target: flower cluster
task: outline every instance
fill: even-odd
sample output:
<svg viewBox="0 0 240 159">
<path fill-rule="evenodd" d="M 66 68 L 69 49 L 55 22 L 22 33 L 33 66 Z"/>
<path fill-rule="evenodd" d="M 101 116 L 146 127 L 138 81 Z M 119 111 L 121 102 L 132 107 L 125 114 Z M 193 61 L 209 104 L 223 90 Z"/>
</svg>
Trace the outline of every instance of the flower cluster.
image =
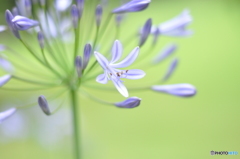
<svg viewBox="0 0 240 159">
<path fill-rule="evenodd" d="M 12 46 L 0 45 L 0 66 L 7 74 L 0 76 L 0 86 L 2 90 L 17 90 L 11 86 L 11 81 L 17 81 L 21 83 L 29 84 L 29 88 L 23 90 L 27 90 L 40 92 L 42 87 L 43 89 L 61 88 L 61 92 L 53 97 L 49 97 L 39 94 L 38 103 L 43 112 L 47 115 L 51 115 L 56 111 L 51 111 L 48 102 L 67 92 L 70 96 L 74 106 L 72 111 L 76 111 L 78 94 L 85 96 L 97 102 L 122 108 L 133 108 L 139 106 L 141 102 L 140 97 L 129 97 L 129 93 L 124 83 L 123 79 L 128 79 L 135 80 L 143 78 L 148 75 L 145 70 L 133 68 L 131 65 L 137 63 L 151 65 L 153 67 L 174 53 L 177 48 L 177 44 L 170 44 L 154 57 L 152 61 L 148 61 L 144 60 L 138 61 L 138 57 L 141 49 L 145 44 L 151 35 L 154 39 L 151 47 L 156 46 L 158 37 L 160 36 L 183 37 L 192 35 L 192 31 L 188 30 L 187 26 L 192 22 L 192 18 L 188 10 L 184 10 L 180 15 L 166 22 L 156 25 L 152 25 L 152 19 L 147 19 L 145 23 L 139 31 L 136 25 L 136 33 L 139 35 L 134 38 L 139 38 L 139 43 L 133 47 L 131 52 L 127 56 L 121 60 L 123 53 L 123 46 L 117 35 L 109 44 L 109 38 L 105 35 L 109 27 L 112 23 L 112 17 L 115 16 L 116 33 L 119 33 L 119 29 L 123 21 L 123 13 L 125 17 L 132 12 L 137 12 L 145 10 L 150 4 L 151 0 L 132 0 L 120 6 L 109 11 L 103 4 L 97 4 L 98 1 L 70 0 L 57 0 L 53 1 L 39 0 L 18 0 L 12 11 L 6 9 L 5 16 L 6 21 L 9 29 L 17 40 L 25 47 L 26 51 L 20 53 Z M 169 79 L 178 65 L 178 59 L 174 58 L 165 74 L 159 82 L 152 83 L 144 87 L 139 82 L 139 87 L 131 88 L 131 90 L 137 89 L 145 91 L 150 90 L 181 97 L 189 97 L 195 95 L 196 91 L 195 87 L 189 84 L 158 85 Z M 121 95 L 128 98 L 120 102 L 110 102 L 99 98 L 85 90 L 84 88 L 95 82 L 102 84 L 107 84 L 110 80 Z M 11 108 L 0 113 L 0 122 L 8 118 L 24 105 L 19 107 Z M 38 69 L 29 67 L 28 63 L 34 60 Z M 26 63 L 20 63 L 16 61 L 16 57 L 26 60 Z M 36 45 L 34 41 L 30 38 L 34 36 L 38 43 L 38 47 L 32 47 Z M 0 32 L 5 31 L 8 27 L 1 25 Z M 111 54 L 101 48 L 111 48 Z M 141 52 L 141 55 L 148 56 L 150 52 Z M 102 92 L 110 87 L 101 87 Z M 91 9 L 94 5 L 94 10 Z"/>
</svg>

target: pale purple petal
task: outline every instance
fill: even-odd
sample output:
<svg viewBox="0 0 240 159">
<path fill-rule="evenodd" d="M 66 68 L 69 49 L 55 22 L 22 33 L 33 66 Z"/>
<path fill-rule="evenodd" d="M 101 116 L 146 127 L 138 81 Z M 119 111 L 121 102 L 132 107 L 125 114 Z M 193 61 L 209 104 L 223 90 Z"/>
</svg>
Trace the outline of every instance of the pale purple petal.
<svg viewBox="0 0 240 159">
<path fill-rule="evenodd" d="M 175 96 L 186 97 L 190 97 L 195 95 L 196 93 L 196 88 L 193 86 L 189 84 L 175 84 L 171 85 L 156 85 L 151 87 L 152 90 L 164 93 L 170 94 Z"/>
<path fill-rule="evenodd" d="M 193 35 L 194 32 L 191 30 L 187 30 L 177 29 L 179 30 L 174 30 L 163 35 L 169 36 L 180 37 L 188 37 L 192 35 Z"/>
<path fill-rule="evenodd" d="M 0 32 L 1 32 L 7 29 L 7 27 L 2 25 L 0 25 Z"/>
<path fill-rule="evenodd" d="M 12 73 L 14 70 L 14 68 L 12 64 L 7 60 L 3 58 L 0 58 L 0 67 L 7 72 Z"/>
<path fill-rule="evenodd" d="M 170 44 L 166 46 L 153 60 L 153 63 L 156 64 L 162 61 L 168 57 L 172 54 L 174 53 L 177 48 L 177 45 L 175 44 Z"/>
<path fill-rule="evenodd" d="M 5 76 L 1 76 L 0 79 L 0 87 L 1 87 L 5 84 L 11 79 L 11 75 L 3 75 Z"/>
<path fill-rule="evenodd" d="M 18 31 L 15 27 L 15 26 L 12 21 L 13 17 L 14 18 L 12 14 L 9 10 L 6 10 L 5 14 L 5 18 L 9 28 L 10 28 L 11 32 L 13 33 L 16 38 L 20 39 L 20 35 Z"/>
<path fill-rule="evenodd" d="M 139 49 L 140 51 L 139 47 L 137 47 L 133 50 L 132 51 L 125 59 L 120 62 L 116 64 L 110 64 L 112 67 L 117 68 L 123 68 L 128 66 L 132 64 L 136 59 L 139 53 Z"/>
<path fill-rule="evenodd" d="M 101 54 L 97 52 L 94 52 L 96 58 L 98 62 L 105 71 L 108 67 L 109 63 L 107 59 Z"/>
<path fill-rule="evenodd" d="M 141 32 L 142 32 L 140 39 L 140 40 L 139 46 L 142 46 L 144 44 L 148 37 L 151 31 L 152 23 L 152 19 L 151 18 L 147 20 L 144 26 L 145 27 L 143 27 Z"/>
<path fill-rule="evenodd" d="M 137 97 L 131 97 L 121 102 L 115 103 L 114 105 L 121 108 L 134 108 L 140 105 L 141 99 Z"/>
<path fill-rule="evenodd" d="M 112 80 L 114 84 L 117 89 L 124 97 L 128 97 L 129 96 L 128 92 L 126 88 L 122 82 L 121 80 L 120 82 L 120 80 L 116 78 L 112 78 Z"/>
<path fill-rule="evenodd" d="M 131 1 L 119 7 L 114 9 L 112 12 L 113 13 L 117 13 L 132 12 L 136 12 L 141 11 L 147 8 L 149 4 L 152 1 L 150 0 L 131 0 Z"/>
<path fill-rule="evenodd" d="M 99 83 L 103 84 L 107 84 L 108 82 L 108 78 L 106 73 L 102 74 L 101 74 L 97 76 L 96 81 Z"/>
<path fill-rule="evenodd" d="M 115 40 L 115 41 L 112 48 L 112 59 L 110 63 L 112 63 L 116 62 L 121 58 L 123 50 L 121 42 L 119 40 Z"/>
<path fill-rule="evenodd" d="M 18 109 L 14 108 L 11 108 L 3 112 L 0 112 L 0 123 L 1 123 L 6 119 L 13 115 L 16 111 Z"/>
<path fill-rule="evenodd" d="M 135 79 L 139 79 L 143 78 L 146 74 L 144 71 L 137 69 L 132 69 L 130 70 L 126 70 L 126 73 L 122 75 L 122 78 L 130 79 L 135 80 Z"/>
<path fill-rule="evenodd" d="M 55 0 L 55 5 L 56 9 L 60 11 L 64 11 L 68 9 L 68 6 L 69 8 L 72 3 L 72 0 Z"/>
<path fill-rule="evenodd" d="M 180 61 L 176 58 L 173 60 L 172 61 L 167 71 L 162 80 L 163 81 L 165 81 L 169 79 L 175 70 L 179 62 Z"/>
</svg>

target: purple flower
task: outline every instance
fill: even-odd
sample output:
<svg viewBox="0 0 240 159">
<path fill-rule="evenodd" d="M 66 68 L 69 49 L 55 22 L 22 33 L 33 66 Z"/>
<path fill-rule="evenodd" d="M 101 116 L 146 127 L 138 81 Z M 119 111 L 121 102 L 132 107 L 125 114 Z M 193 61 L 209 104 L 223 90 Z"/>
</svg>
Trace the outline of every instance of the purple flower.
<svg viewBox="0 0 240 159">
<path fill-rule="evenodd" d="M 103 10 L 101 5 L 98 5 L 95 12 L 96 20 L 97 27 L 98 25 L 99 27 L 101 22 Z"/>
<path fill-rule="evenodd" d="M 8 74 L 8 75 L 1 76 L 0 79 L 0 87 L 1 87 L 5 84 L 10 80 L 12 76 Z"/>
<path fill-rule="evenodd" d="M 190 97 L 195 95 L 196 93 L 196 88 L 193 86 L 189 84 L 174 84 L 170 85 L 155 85 L 150 88 L 153 90 L 159 92 L 170 94 L 175 96 L 184 97 Z"/>
<path fill-rule="evenodd" d="M 121 102 L 115 103 L 114 105 L 121 108 L 134 108 L 140 105 L 141 99 L 137 97 L 131 97 Z"/>
<path fill-rule="evenodd" d="M 20 39 L 20 36 L 18 31 L 12 21 L 13 17 L 14 18 L 12 14 L 9 10 L 6 10 L 5 14 L 5 18 L 8 25 L 11 31 L 14 35 L 16 37 L 19 39 Z"/>
<path fill-rule="evenodd" d="M 86 44 L 84 48 L 83 64 L 83 68 L 84 70 L 87 66 L 91 55 L 92 49 L 91 45 L 90 44 Z"/>
<path fill-rule="evenodd" d="M 14 108 L 11 108 L 3 112 L 0 112 L 0 123 L 1 123 L 6 119 L 13 115 L 16 111 L 18 109 Z"/>
<path fill-rule="evenodd" d="M 147 8 L 149 4 L 152 1 L 150 0 L 131 0 L 131 1 L 119 7 L 114 9 L 112 12 L 113 13 L 117 13 L 132 12 L 136 12 L 141 11 Z"/>
<path fill-rule="evenodd" d="M 122 68 L 130 66 L 136 59 L 139 53 L 139 47 L 137 47 L 124 59 L 120 62 L 118 63 L 114 63 L 117 62 L 121 58 L 123 49 L 121 44 L 120 41 L 116 40 L 112 48 L 112 58 L 110 62 L 101 54 L 97 52 L 94 53 L 96 58 L 98 62 L 104 70 L 104 74 L 99 75 L 96 79 L 96 81 L 100 83 L 105 84 L 110 80 L 112 81 L 117 89 L 123 96 L 128 97 L 128 92 L 126 88 L 120 78 L 135 79 L 139 79 L 144 77 L 145 76 L 145 72 L 141 70 L 137 69 L 127 70 L 120 70 L 117 68 Z"/>
<path fill-rule="evenodd" d="M 79 10 L 78 9 L 76 5 L 74 4 L 73 6 L 72 4 L 71 13 L 73 25 L 75 29 L 78 27 L 78 23 L 80 16 Z"/>
<path fill-rule="evenodd" d="M 191 16 L 189 11 L 188 10 L 184 10 L 181 14 L 170 20 L 166 22 L 162 23 L 156 28 L 152 30 L 152 34 L 156 36 L 157 36 L 156 34 L 160 35 L 173 36 L 187 36 L 192 35 L 192 31 L 186 30 L 186 28 L 192 21 L 192 16 Z M 155 30 L 158 29 L 158 31 Z"/>
<path fill-rule="evenodd" d="M 26 30 L 35 26 L 39 25 L 40 24 L 36 21 L 22 16 L 15 16 L 12 20 L 12 22 L 17 30 Z"/>
</svg>

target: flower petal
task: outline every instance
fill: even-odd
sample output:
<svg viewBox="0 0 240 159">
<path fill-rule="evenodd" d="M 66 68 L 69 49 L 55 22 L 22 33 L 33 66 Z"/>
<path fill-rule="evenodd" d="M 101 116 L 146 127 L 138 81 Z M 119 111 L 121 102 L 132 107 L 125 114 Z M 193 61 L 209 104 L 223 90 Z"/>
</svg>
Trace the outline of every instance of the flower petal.
<svg viewBox="0 0 240 159">
<path fill-rule="evenodd" d="M 11 78 L 11 75 L 7 74 L 9 75 L 5 75 L 1 77 L 0 78 L 0 87 L 7 83 Z"/>
<path fill-rule="evenodd" d="M 108 60 L 101 54 L 97 52 L 94 52 L 96 58 L 98 62 L 104 70 L 106 70 L 109 64 Z"/>
<path fill-rule="evenodd" d="M 96 81 L 99 83 L 103 84 L 107 84 L 108 82 L 108 78 L 106 72 L 103 74 L 101 74 L 97 76 Z"/>
<path fill-rule="evenodd" d="M 115 103 L 114 105 L 121 108 L 134 108 L 140 105 L 141 99 L 137 97 L 131 97 L 121 102 Z"/>
<path fill-rule="evenodd" d="M 118 61 L 121 57 L 123 49 L 122 46 L 121 42 L 119 40 L 115 40 L 115 41 L 112 48 L 112 59 L 110 63 L 113 63 Z"/>
<path fill-rule="evenodd" d="M 124 97 L 128 97 L 129 96 L 128 91 L 122 82 L 121 80 L 120 82 L 120 80 L 116 78 L 112 78 L 112 80 L 114 84 L 117 89 Z"/>
<path fill-rule="evenodd" d="M 139 47 L 137 47 L 133 50 L 132 51 L 125 59 L 120 62 L 116 64 L 110 64 L 112 67 L 117 68 L 121 68 L 126 67 L 132 64 L 136 59 L 139 53 Z"/>
<path fill-rule="evenodd" d="M 171 64 L 170 64 L 168 69 L 163 78 L 162 77 L 162 81 L 165 81 L 169 79 L 175 70 L 179 62 L 180 61 L 176 58 L 172 60 Z"/>
<path fill-rule="evenodd" d="M 0 32 L 1 32 L 7 29 L 7 27 L 2 25 L 0 25 Z"/>
<path fill-rule="evenodd" d="M 13 108 L 9 109 L 3 112 L 0 112 L 0 123 L 1 123 L 6 119 L 15 113 L 17 109 L 16 108 Z"/>
<path fill-rule="evenodd" d="M 130 70 L 126 70 L 126 73 L 124 74 L 122 78 L 131 79 L 136 80 L 134 79 L 139 79 L 143 78 L 146 74 L 144 71 L 137 69 L 132 69 Z M 125 78 L 124 76 L 125 74 L 126 76 Z"/>
<path fill-rule="evenodd" d="M 177 45 L 175 44 L 170 44 L 168 45 L 164 48 L 162 50 L 153 60 L 154 65 L 155 64 L 159 63 L 168 57 L 172 54 L 174 53 L 177 48 Z"/>
</svg>

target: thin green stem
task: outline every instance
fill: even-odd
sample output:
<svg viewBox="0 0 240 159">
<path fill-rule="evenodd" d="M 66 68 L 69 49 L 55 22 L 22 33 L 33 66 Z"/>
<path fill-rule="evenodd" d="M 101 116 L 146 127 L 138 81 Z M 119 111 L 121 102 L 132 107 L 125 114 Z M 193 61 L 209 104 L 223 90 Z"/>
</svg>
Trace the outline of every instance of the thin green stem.
<svg viewBox="0 0 240 159">
<path fill-rule="evenodd" d="M 75 155 L 75 159 L 81 159 L 81 155 L 80 138 L 80 130 L 78 114 L 78 105 L 79 107 L 77 100 L 77 94 L 76 90 L 71 90 L 70 96 L 71 96 L 72 107 L 73 125 L 73 134 L 74 132 L 73 137 L 74 135 L 73 139 Z"/>
<path fill-rule="evenodd" d="M 34 81 L 27 79 L 22 78 L 17 76 L 12 76 L 13 79 L 14 77 L 14 79 L 28 83 L 37 84 L 38 85 L 51 86 L 56 86 L 57 84 L 46 83 L 42 82 Z"/>
</svg>

